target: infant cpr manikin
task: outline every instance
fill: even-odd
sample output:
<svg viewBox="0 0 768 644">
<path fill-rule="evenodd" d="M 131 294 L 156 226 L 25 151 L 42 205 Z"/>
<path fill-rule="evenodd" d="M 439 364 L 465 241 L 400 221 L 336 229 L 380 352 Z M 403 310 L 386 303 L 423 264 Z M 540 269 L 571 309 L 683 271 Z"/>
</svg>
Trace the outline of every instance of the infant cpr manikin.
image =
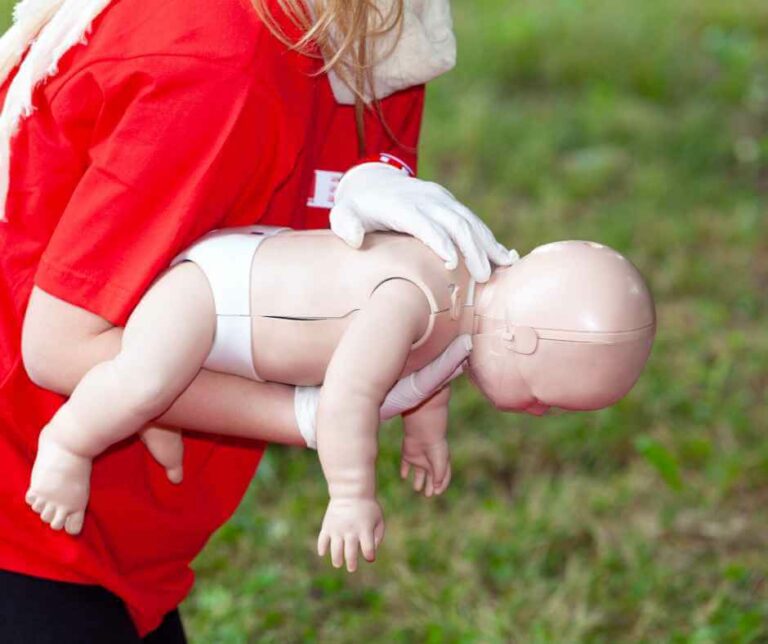
<svg viewBox="0 0 768 644">
<path fill-rule="evenodd" d="M 92 458 L 163 413 L 203 367 L 251 378 L 297 385 L 323 385 L 317 412 L 316 442 L 331 497 L 319 539 L 319 552 L 331 551 L 335 563 L 356 561 L 358 547 L 371 560 L 383 534 L 383 521 L 375 493 L 375 466 L 380 404 L 397 380 L 429 363 L 460 335 L 472 336 L 467 373 L 480 390 L 498 409 L 541 414 L 551 407 L 588 411 L 611 405 L 626 394 L 638 378 L 650 352 L 655 330 L 655 306 L 638 270 L 615 250 L 592 242 L 568 241 L 543 245 L 509 267 L 497 268 L 486 284 L 474 284 L 463 265 L 447 271 L 441 259 L 416 239 L 395 233 L 368 234 L 360 251 L 351 249 L 331 232 L 252 227 L 213 232 L 187 250 L 151 287 L 128 320 L 120 355 L 93 368 L 42 432 L 27 501 L 51 527 L 76 534 L 81 530 L 88 497 Z M 445 387 L 404 418 L 404 475 L 412 464 L 430 494 L 443 492 L 451 476 L 446 436 L 449 388 Z"/>
</svg>

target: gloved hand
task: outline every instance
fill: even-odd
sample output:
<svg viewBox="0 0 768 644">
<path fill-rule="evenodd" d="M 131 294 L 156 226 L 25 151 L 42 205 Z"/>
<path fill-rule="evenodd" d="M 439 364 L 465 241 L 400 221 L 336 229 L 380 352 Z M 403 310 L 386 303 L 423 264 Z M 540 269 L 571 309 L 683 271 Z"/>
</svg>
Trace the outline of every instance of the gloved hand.
<svg viewBox="0 0 768 644">
<path fill-rule="evenodd" d="M 367 232 L 379 230 L 391 230 L 409 234 L 423 242 L 444 260 L 447 270 L 455 269 L 458 263 L 457 248 L 461 251 L 468 271 L 477 282 L 486 282 L 491 274 L 491 262 L 502 267 L 511 264 L 513 260 L 508 250 L 497 242 L 492 232 L 478 217 L 462 204 L 447 190 L 438 184 L 421 180 L 385 163 L 371 162 L 355 166 L 343 175 L 336 189 L 335 204 L 330 214 L 330 226 L 334 233 L 355 249 L 360 247 Z"/>
<path fill-rule="evenodd" d="M 421 369 L 399 380 L 389 392 L 380 408 L 380 420 L 387 420 L 414 408 L 427 399 L 448 383 L 463 373 L 464 364 L 472 348 L 471 335 L 461 335 L 451 342 L 442 354 L 432 362 Z M 321 387 L 295 387 L 294 409 L 298 425 L 308 447 L 316 449 L 316 419 Z"/>
<path fill-rule="evenodd" d="M 450 343 L 443 353 L 428 365 L 404 378 L 400 379 L 388 393 L 380 409 L 380 420 L 388 420 L 414 408 L 430 397 L 449 382 L 460 376 L 463 372 L 465 363 L 472 349 L 472 343 L 471 336 L 467 334 L 458 337 Z"/>
</svg>

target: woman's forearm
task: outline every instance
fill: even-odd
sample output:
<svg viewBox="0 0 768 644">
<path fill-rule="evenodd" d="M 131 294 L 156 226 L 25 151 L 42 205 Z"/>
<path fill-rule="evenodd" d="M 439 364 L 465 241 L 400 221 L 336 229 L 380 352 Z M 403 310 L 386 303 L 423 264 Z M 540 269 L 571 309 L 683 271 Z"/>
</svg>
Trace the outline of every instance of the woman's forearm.
<svg viewBox="0 0 768 644">
<path fill-rule="evenodd" d="M 275 383 L 265 383 L 249 380 L 238 376 L 205 370 L 201 370 L 195 379 L 164 414 L 157 419 L 159 423 L 187 430 L 248 438 L 289 445 L 306 446 L 296 423 L 293 403 L 294 387 Z M 123 328 L 115 327 L 93 340 L 96 344 L 88 354 L 94 361 L 88 368 L 101 361 L 109 359 L 119 352 Z"/>
<path fill-rule="evenodd" d="M 275 383 L 260 383 L 236 376 L 201 369 L 197 377 L 166 412 L 158 419 L 160 423 L 184 429 L 248 438 L 289 445 L 306 446 L 296 424 L 293 403 L 294 387 Z"/>
<path fill-rule="evenodd" d="M 197 377 L 158 420 L 162 424 L 183 429 L 255 439 L 284 444 L 301 446 L 305 444 L 296 424 L 293 405 L 294 387 L 275 383 L 260 383 L 236 376 L 201 369 Z M 69 352 L 66 360 L 55 361 L 63 367 L 44 385 L 64 395 L 69 395 L 88 370 L 99 363 L 113 358 L 120 351 L 123 328 L 112 327 L 102 332 L 79 340 L 77 350 Z"/>
</svg>

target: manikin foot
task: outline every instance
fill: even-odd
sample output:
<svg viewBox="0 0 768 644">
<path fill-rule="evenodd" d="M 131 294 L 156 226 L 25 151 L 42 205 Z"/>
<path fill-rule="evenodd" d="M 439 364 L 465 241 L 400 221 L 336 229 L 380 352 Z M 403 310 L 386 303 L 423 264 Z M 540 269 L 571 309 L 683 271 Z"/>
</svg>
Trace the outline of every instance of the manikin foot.
<svg viewBox="0 0 768 644">
<path fill-rule="evenodd" d="M 32 471 L 30 486 L 25 498 L 28 505 L 47 523 L 55 530 L 65 529 L 68 534 L 76 535 L 81 531 L 86 507 L 88 502 L 92 459 L 76 454 L 54 438 L 55 430 L 49 426 L 42 431 L 38 443 L 38 451 Z"/>
<path fill-rule="evenodd" d="M 175 484 L 181 483 L 183 476 L 183 443 L 180 431 L 162 428 L 154 426 L 150 426 L 141 432 L 141 438 L 147 448 L 156 461 L 165 469 L 169 481 Z"/>
</svg>

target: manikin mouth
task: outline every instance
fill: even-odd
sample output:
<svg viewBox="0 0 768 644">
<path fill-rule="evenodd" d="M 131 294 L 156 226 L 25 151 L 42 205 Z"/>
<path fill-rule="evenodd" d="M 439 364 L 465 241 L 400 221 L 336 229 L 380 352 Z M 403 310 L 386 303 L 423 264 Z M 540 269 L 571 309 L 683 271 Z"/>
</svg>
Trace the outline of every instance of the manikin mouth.
<svg viewBox="0 0 768 644">
<path fill-rule="evenodd" d="M 542 416 L 548 412 L 551 408 L 551 407 L 537 400 L 531 405 L 522 411 L 526 413 L 537 416 Z"/>
</svg>

